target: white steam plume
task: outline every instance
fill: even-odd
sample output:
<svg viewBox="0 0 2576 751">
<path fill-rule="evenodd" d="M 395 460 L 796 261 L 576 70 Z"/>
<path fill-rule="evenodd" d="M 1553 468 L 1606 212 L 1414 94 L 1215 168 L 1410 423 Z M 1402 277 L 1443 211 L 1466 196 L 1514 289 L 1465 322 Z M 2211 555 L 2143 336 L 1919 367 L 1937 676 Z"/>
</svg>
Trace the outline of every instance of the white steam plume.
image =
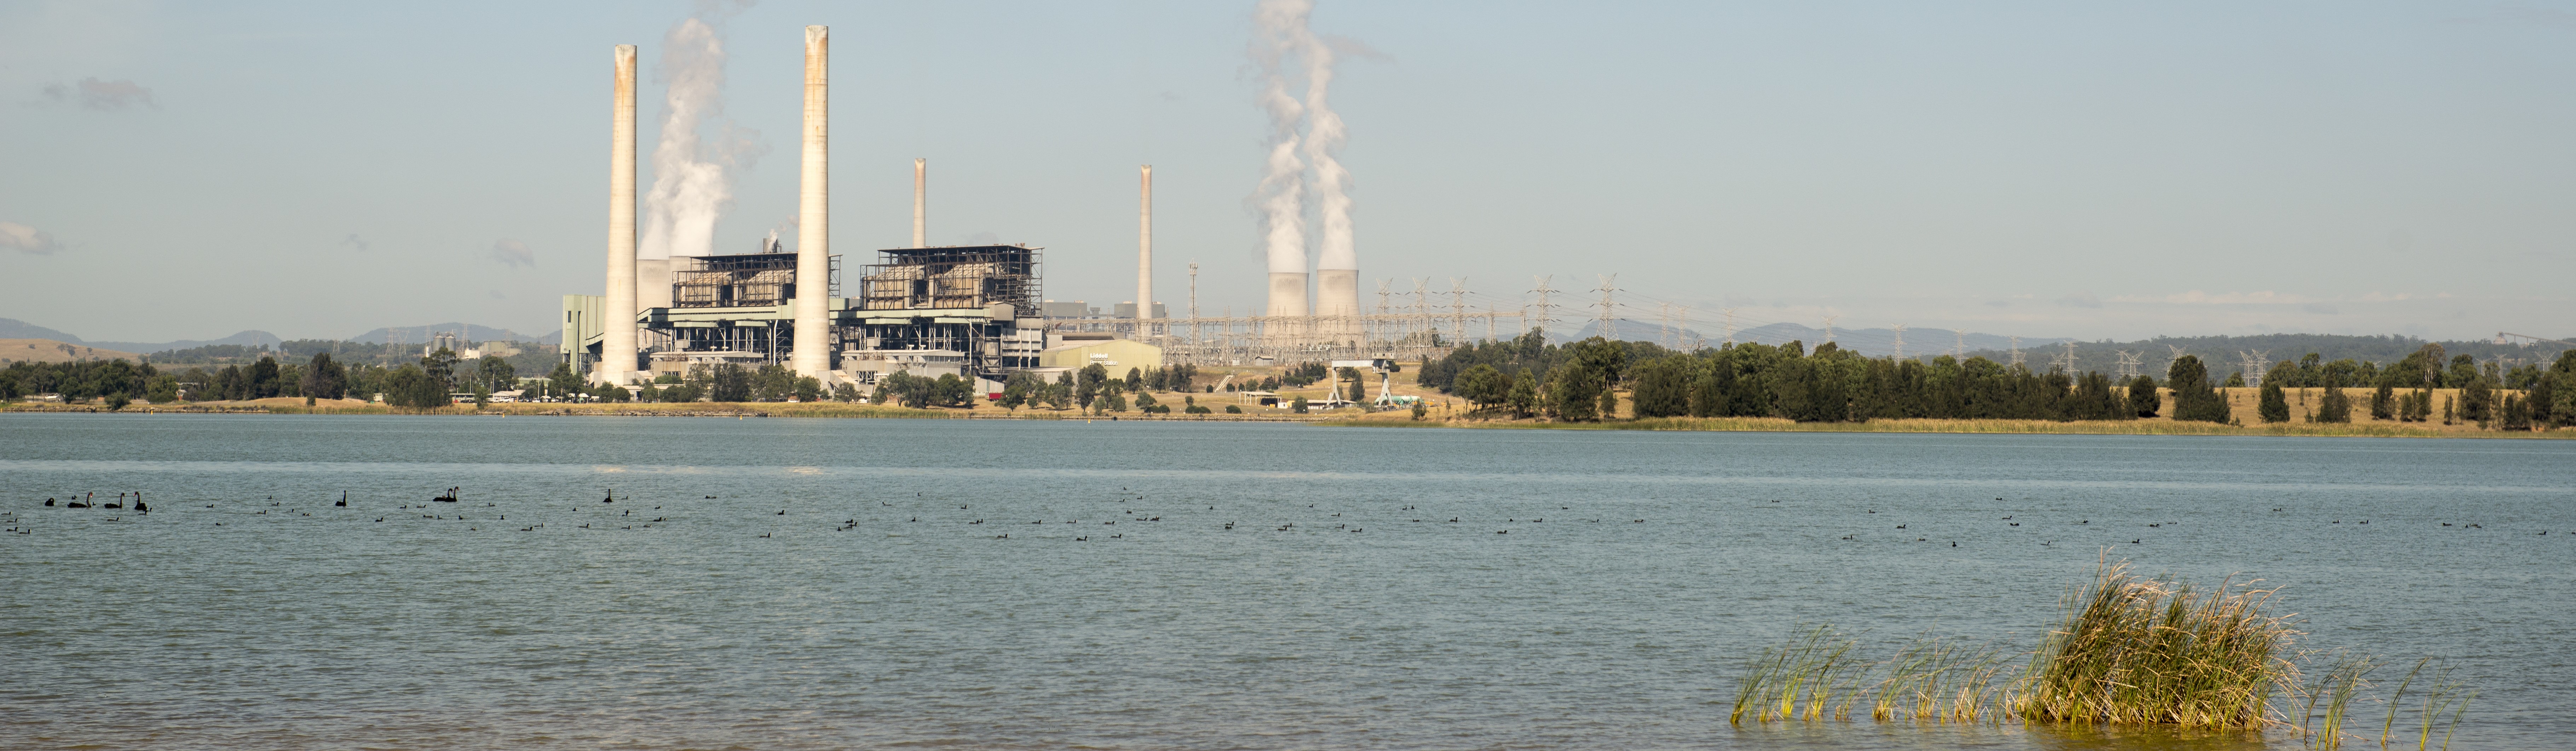
<svg viewBox="0 0 2576 751">
<path fill-rule="evenodd" d="M 1312 7 L 1312 0 L 1261 0 L 1253 11 L 1257 34 L 1250 51 L 1263 76 L 1259 104 L 1271 117 L 1273 129 L 1264 176 L 1251 199 L 1263 220 L 1265 249 L 1270 273 L 1304 273 L 1306 269 L 1303 175 L 1306 166 L 1300 157 L 1298 124 L 1304 113 L 1304 105 L 1288 93 L 1287 58 L 1301 48 L 1300 37 L 1310 37 L 1305 24 Z"/>
<path fill-rule="evenodd" d="M 726 55 L 719 23 L 729 10 L 721 4 L 703 4 L 696 15 L 675 25 L 666 35 L 658 70 L 667 87 L 666 110 L 652 157 L 653 184 L 645 199 L 645 216 L 638 257 L 704 256 L 712 253 L 715 224 L 733 204 L 733 173 L 748 167 L 764 150 L 757 133 L 726 122 L 712 144 L 700 131 L 720 117 Z"/>
<path fill-rule="evenodd" d="M 1318 270 L 1356 270 L 1357 266 L 1352 220 L 1351 177 L 1335 157 L 1348 139 L 1343 120 L 1328 106 L 1328 90 L 1334 75 L 1335 51 L 1301 22 L 1296 29 L 1298 54 L 1307 68 L 1307 90 L 1304 101 L 1309 126 L 1303 142 L 1304 156 L 1315 172 L 1312 184 L 1316 197 L 1319 231 L 1317 263 Z"/>
</svg>

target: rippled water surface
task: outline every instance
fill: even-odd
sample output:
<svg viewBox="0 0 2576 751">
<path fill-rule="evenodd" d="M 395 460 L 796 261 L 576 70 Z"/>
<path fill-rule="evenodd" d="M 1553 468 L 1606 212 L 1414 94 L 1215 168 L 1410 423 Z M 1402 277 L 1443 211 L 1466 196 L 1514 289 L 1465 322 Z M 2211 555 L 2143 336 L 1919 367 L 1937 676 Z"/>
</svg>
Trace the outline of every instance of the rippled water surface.
<svg viewBox="0 0 2576 751">
<path fill-rule="evenodd" d="M 1878 648 L 1932 629 L 2026 650 L 2105 547 L 2147 570 L 2211 582 L 2232 574 L 2279 584 L 2316 646 L 2451 659 L 2480 691 L 2454 748 L 2552 749 L 2576 746 L 2576 441 L 1388 430 L 1262 425 L 871 420 L 9 415 L 0 417 L 0 694 L 0 747 L 459 748 L 1485 748 L 2222 749 L 2297 746 L 2296 740 L 1833 722 L 1735 730 L 1724 721 L 1734 676 L 1748 658 L 1805 623 L 1834 622 Z M 153 511 L 45 508 L 42 500 L 138 490 Z M 455 486 L 461 503 L 426 502 Z"/>
</svg>

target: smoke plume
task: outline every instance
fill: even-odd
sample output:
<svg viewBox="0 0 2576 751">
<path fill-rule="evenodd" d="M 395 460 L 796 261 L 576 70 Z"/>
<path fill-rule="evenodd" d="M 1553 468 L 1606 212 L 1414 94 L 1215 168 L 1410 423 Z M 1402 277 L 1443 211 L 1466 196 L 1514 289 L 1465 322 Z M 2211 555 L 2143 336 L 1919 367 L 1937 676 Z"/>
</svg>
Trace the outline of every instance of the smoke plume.
<svg viewBox="0 0 2576 751">
<path fill-rule="evenodd" d="M 738 6 L 702 4 L 697 14 L 676 24 L 665 36 L 658 72 L 667 87 L 666 108 L 652 158 L 653 184 L 646 197 L 639 258 L 711 255 L 716 223 L 733 204 L 734 173 L 747 168 L 766 150 L 756 133 L 721 118 L 726 56 L 720 23 Z M 720 124 L 712 139 L 700 130 Z"/>
<path fill-rule="evenodd" d="M 1312 37 L 1305 26 L 1312 7 L 1312 0 L 1260 0 L 1253 13 L 1257 31 L 1250 52 L 1260 70 L 1262 83 L 1258 103 L 1271 117 L 1272 131 L 1264 175 L 1251 199 L 1263 220 L 1264 244 L 1270 273 L 1302 273 L 1306 271 L 1303 174 L 1306 166 L 1300 155 L 1299 123 L 1306 107 L 1289 93 L 1288 58 L 1302 48 L 1301 38 Z"/>
<path fill-rule="evenodd" d="M 1350 175 L 1335 157 L 1348 139 L 1343 121 L 1328 105 L 1328 92 L 1334 73 L 1335 51 L 1302 23 L 1298 26 L 1298 53 L 1306 65 L 1307 87 L 1304 103 L 1309 126 L 1303 142 L 1304 157 L 1314 170 L 1312 188 L 1316 195 L 1318 230 L 1318 270 L 1355 270 L 1357 266 L 1351 216 Z"/>
</svg>

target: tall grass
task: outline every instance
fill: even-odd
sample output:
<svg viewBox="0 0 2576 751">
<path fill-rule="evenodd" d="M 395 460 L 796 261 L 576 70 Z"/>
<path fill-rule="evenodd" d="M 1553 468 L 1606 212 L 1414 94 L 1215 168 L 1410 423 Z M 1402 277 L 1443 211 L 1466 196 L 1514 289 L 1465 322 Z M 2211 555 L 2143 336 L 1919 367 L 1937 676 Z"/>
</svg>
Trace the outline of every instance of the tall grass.
<svg viewBox="0 0 2576 751">
<path fill-rule="evenodd" d="M 2380 687 L 2367 678 L 2381 660 L 2356 653 L 2299 652 L 2290 616 L 2273 611 L 2274 590 L 2224 580 L 2214 590 L 2136 575 L 2128 563 L 2104 561 L 2091 579 L 2065 596 L 2062 619 L 2022 661 L 2002 649 L 1929 636 L 1918 637 L 1881 662 L 1861 657 L 1855 640 L 1818 625 L 1763 653 L 1743 673 L 1729 721 L 1733 724 L 1850 718 L 1856 702 L 1876 721 L 2074 724 L 2289 732 L 2305 737 L 2310 747 L 2338 749 L 2350 738 L 2346 719 Z M 2397 682 L 2380 735 L 2383 748 L 2394 739 L 2401 710 L 2409 709 L 2419 751 L 2446 748 L 2475 692 L 2427 659 Z M 2316 667 L 2317 681 L 2303 684 L 2302 662 Z M 2283 710 L 2300 712 L 2294 722 Z"/>
<path fill-rule="evenodd" d="M 2034 655 L 2014 711 L 2032 721 L 2259 729 L 2278 720 L 2269 705 L 2274 694 L 2298 691 L 2299 668 L 2287 653 L 2295 634 L 2284 617 L 2267 612 L 2274 591 L 2222 584 L 2214 591 L 2139 577 L 2124 563 L 2102 565 L 2091 584 L 2067 598 L 2065 619 Z"/>
</svg>

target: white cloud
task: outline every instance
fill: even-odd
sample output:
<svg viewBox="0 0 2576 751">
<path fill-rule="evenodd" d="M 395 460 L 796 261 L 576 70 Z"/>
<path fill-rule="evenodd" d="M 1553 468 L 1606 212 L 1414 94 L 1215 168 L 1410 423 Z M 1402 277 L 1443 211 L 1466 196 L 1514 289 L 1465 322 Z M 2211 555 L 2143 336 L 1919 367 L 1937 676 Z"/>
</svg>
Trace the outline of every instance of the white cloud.
<svg viewBox="0 0 2576 751">
<path fill-rule="evenodd" d="M 39 255 L 49 255 L 64 248 L 51 234 L 27 225 L 5 222 L 0 222 L 0 248 L 14 249 L 23 253 Z"/>
<path fill-rule="evenodd" d="M 490 255 L 492 259 L 514 267 L 523 266 L 533 267 L 535 263 L 533 252 L 523 243 L 513 239 L 504 238 L 495 242 L 490 251 Z"/>
<path fill-rule="evenodd" d="M 103 81 L 91 76 L 72 84 L 51 84 L 44 87 L 43 92 L 47 99 L 56 104 L 77 104 L 88 109 L 105 111 L 122 110 L 138 104 L 157 109 L 151 90 L 130 80 Z"/>
<path fill-rule="evenodd" d="M 2112 298 L 2113 302 L 2134 303 L 2200 304 L 2220 305 L 2273 304 L 2303 304 L 2316 301 L 2312 298 L 2293 294 L 2285 294 L 2267 290 L 2253 293 L 2235 292 L 2215 294 L 2194 290 L 2186 292 L 2159 296 L 2149 295 L 2123 295 Z"/>
<path fill-rule="evenodd" d="M 2086 308 L 2102 308 L 2102 300 L 2091 293 L 2079 293 L 2059 298 L 2056 302 L 2059 306 Z"/>
<path fill-rule="evenodd" d="M 357 234 L 351 233 L 339 242 L 340 246 L 349 248 L 355 251 L 364 252 L 370 248 L 370 244 Z"/>
</svg>

